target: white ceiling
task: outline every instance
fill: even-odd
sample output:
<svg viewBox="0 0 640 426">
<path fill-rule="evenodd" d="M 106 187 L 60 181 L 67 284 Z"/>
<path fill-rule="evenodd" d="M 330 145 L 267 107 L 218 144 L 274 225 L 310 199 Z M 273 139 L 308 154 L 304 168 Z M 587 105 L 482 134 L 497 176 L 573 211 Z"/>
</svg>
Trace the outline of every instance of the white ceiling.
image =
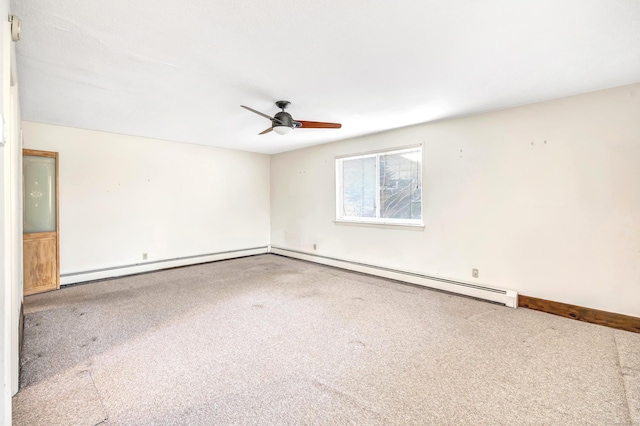
<svg viewBox="0 0 640 426">
<path fill-rule="evenodd" d="M 275 153 L 428 121 L 525 104 L 640 81 L 640 0 L 482 0 L 346 0 L 189 0 L 13 0 L 12 11 L 22 19 L 22 39 L 17 45 L 22 119 L 154 138 L 267 153 Z M 288 136 L 257 134 L 271 125 L 268 120 L 238 107 L 243 104 L 272 115 L 278 111 L 273 102 L 281 98 L 293 102 L 289 112 L 298 120 L 342 122 L 343 129 L 298 129 Z"/>
</svg>

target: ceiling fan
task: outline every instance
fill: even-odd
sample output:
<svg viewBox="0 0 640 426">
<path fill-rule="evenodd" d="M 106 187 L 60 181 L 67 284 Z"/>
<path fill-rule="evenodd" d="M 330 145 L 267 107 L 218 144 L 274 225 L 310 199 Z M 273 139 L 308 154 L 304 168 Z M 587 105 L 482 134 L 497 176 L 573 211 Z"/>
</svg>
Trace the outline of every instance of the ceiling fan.
<svg viewBox="0 0 640 426">
<path fill-rule="evenodd" d="M 274 103 L 283 111 L 276 113 L 273 118 L 268 115 L 243 105 L 240 106 L 272 121 L 272 126 L 258 134 L 262 135 L 272 131 L 272 130 L 281 135 L 289 134 L 294 128 L 341 128 L 341 124 L 337 123 L 295 120 L 292 117 L 289 113 L 285 112 L 285 110 L 290 104 L 290 102 L 281 100 Z"/>
</svg>

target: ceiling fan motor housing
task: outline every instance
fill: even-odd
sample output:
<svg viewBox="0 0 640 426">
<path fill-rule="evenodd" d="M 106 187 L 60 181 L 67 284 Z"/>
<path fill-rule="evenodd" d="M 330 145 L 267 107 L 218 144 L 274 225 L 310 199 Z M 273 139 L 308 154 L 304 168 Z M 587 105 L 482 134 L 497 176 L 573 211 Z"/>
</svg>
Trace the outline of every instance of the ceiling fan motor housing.
<svg viewBox="0 0 640 426">
<path fill-rule="evenodd" d="M 290 114 L 283 111 L 275 114 L 276 119 L 281 121 L 283 123 L 281 124 L 275 124 L 278 125 L 294 128 L 295 126 L 296 128 L 295 123 Z"/>
</svg>

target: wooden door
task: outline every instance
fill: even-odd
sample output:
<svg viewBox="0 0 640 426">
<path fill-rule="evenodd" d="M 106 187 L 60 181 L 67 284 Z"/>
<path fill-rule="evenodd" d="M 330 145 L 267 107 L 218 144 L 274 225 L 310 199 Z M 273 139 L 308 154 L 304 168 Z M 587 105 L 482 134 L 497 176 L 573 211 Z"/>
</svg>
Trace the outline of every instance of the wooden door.
<svg viewBox="0 0 640 426">
<path fill-rule="evenodd" d="M 24 295 L 34 294 L 59 288 L 59 244 L 58 191 L 58 153 L 24 149 L 23 154 L 23 249 Z"/>
</svg>

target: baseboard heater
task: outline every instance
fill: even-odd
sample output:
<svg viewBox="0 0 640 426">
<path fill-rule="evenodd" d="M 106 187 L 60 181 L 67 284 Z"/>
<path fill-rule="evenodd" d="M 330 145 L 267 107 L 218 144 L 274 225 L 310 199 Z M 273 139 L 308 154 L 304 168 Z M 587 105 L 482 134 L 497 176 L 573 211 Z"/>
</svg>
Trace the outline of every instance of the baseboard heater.
<svg viewBox="0 0 640 426">
<path fill-rule="evenodd" d="M 481 299 L 502 304 L 508 307 L 516 308 L 518 304 L 516 291 L 495 288 L 488 286 L 410 272 L 348 260 L 342 259 L 296 250 L 274 246 L 270 246 L 270 252 L 276 254 L 326 265 L 396 280 Z"/>
<path fill-rule="evenodd" d="M 257 247 L 224 251 L 220 252 L 158 260 L 126 265 L 76 272 L 61 274 L 60 279 L 60 285 L 66 285 L 95 280 L 118 277 L 153 271 L 216 261 L 267 253 L 270 251 L 268 246 Z"/>
</svg>

